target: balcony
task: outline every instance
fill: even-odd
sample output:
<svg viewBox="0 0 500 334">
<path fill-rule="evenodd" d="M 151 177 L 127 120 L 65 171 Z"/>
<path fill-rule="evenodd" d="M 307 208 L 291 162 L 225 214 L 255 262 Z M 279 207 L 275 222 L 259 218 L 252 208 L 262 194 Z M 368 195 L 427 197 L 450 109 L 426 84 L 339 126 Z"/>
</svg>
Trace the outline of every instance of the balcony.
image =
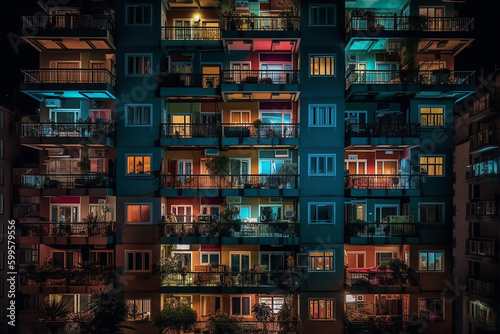
<svg viewBox="0 0 500 334">
<path fill-rule="evenodd" d="M 114 181 L 114 177 L 108 174 L 94 173 L 88 173 L 86 174 L 25 174 L 21 176 L 19 187 L 19 192 L 20 196 L 84 196 L 88 195 L 97 196 L 113 195 Z"/>
<path fill-rule="evenodd" d="M 476 257 L 481 258 L 492 261 L 496 254 L 496 246 L 495 239 L 489 238 L 469 238 L 466 242 L 466 254 Z"/>
<path fill-rule="evenodd" d="M 226 325 L 222 322 L 219 322 L 223 328 L 233 328 L 233 326 L 237 328 L 236 333 L 262 333 L 277 334 L 282 333 L 293 334 L 297 334 L 301 333 L 299 321 L 276 321 L 265 323 L 257 321 L 247 321 L 240 318 L 236 324 L 230 323 Z M 201 321 L 195 323 L 193 327 L 194 333 L 215 333 L 214 323 L 210 321 Z"/>
<path fill-rule="evenodd" d="M 363 146 L 365 150 L 367 146 L 375 147 L 379 145 L 390 146 L 395 146 L 399 147 L 404 146 L 412 146 L 420 144 L 420 124 L 376 124 L 372 123 L 368 124 L 352 123 L 346 126 L 346 146 L 353 149 L 357 146 Z"/>
<path fill-rule="evenodd" d="M 37 69 L 33 70 L 21 70 L 24 75 L 24 83 L 21 84 L 21 91 L 42 102 L 45 97 L 54 98 L 54 92 L 58 92 L 58 97 L 62 99 L 67 98 L 102 99 L 115 99 L 115 92 L 114 88 L 116 83 L 115 77 L 108 69 Z"/>
<path fill-rule="evenodd" d="M 27 34 L 22 37 L 40 52 L 62 50 L 107 50 L 114 51 L 114 32 L 115 26 L 113 20 L 104 16 L 88 15 L 74 14 L 76 15 L 26 16 L 22 16 L 23 24 L 23 32 L 27 32 L 36 31 L 36 34 Z"/>
<path fill-rule="evenodd" d="M 161 175 L 161 192 L 162 196 L 206 196 L 210 197 L 227 196 L 276 196 L 293 197 L 298 196 L 299 175 L 261 174 L 243 174 L 241 175 Z"/>
<path fill-rule="evenodd" d="M 286 17 L 276 16 L 242 16 L 224 17 L 222 21 L 222 29 L 224 33 L 228 31 L 259 31 L 263 32 L 278 31 L 300 31 L 300 17 L 290 16 Z"/>
<path fill-rule="evenodd" d="M 382 270 L 375 268 L 368 268 L 364 269 L 345 269 L 345 283 L 348 287 L 350 293 L 403 293 L 419 292 L 419 272 L 395 273 L 389 270 Z"/>
<path fill-rule="evenodd" d="M 85 244 L 109 244 L 113 243 L 115 230 L 115 222 L 110 222 L 90 223 L 86 222 L 68 223 L 60 223 L 39 222 L 35 223 L 20 223 L 19 226 L 21 233 L 20 244 L 59 244 L 63 245 L 78 244 L 78 245 Z"/>
<path fill-rule="evenodd" d="M 498 148 L 498 139 L 497 141 L 495 130 L 483 130 L 469 137 L 470 150 L 469 152 L 470 154 L 481 153 L 490 150 Z"/>
<path fill-rule="evenodd" d="M 168 222 L 162 222 L 160 227 L 161 243 L 166 244 L 257 244 L 298 244 L 300 223 L 294 221 L 256 222 L 244 221 L 236 225 L 214 221 L 213 222 L 201 221 L 200 217 L 192 216 L 173 216 L 174 219 L 167 218 Z"/>
<path fill-rule="evenodd" d="M 219 48 L 222 52 L 221 27 L 192 27 L 163 26 L 161 30 L 161 45 L 167 53 L 168 49 L 172 47 L 177 48 L 195 48 L 199 49 L 208 48 Z"/>
<path fill-rule="evenodd" d="M 498 324 L 498 314 L 497 310 L 493 305 L 497 304 L 497 300 L 493 300 L 491 305 L 479 300 L 469 299 L 467 307 L 467 314 L 466 319 L 473 324 L 477 328 L 486 332 L 497 332 L 500 330 L 500 326 Z"/>
<path fill-rule="evenodd" d="M 467 277 L 465 278 L 466 282 L 466 292 L 477 296 L 484 297 L 490 299 L 495 298 L 495 283 L 482 281 L 471 277 Z"/>
<path fill-rule="evenodd" d="M 420 175 L 373 175 L 360 174 L 356 175 L 349 175 L 345 176 L 345 189 L 349 191 L 351 196 L 383 195 L 398 196 L 406 195 L 407 196 L 417 196 L 420 192 L 420 187 L 422 179 Z"/>
<path fill-rule="evenodd" d="M 429 70 L 414 71 L 402 70 L 350 70 L 346 76 L 346 84 L 347 98 L 355 100 L 357 96 L 369 94 L 371 98 L 376 97 L 383 99 L 394 96 L 398 94 L 404 94 L 415 93 L 425 95 L 427 91 L 433 90 L 434 97 L 452 97 L 457 99 L 464 96 L 465 92 L 473 92 L 475 79 L 474 71 L 437 70 L 433 71 Z"/>
<path fill-rule="evenodd" d="M 407 222 L 395 223 L 397 222 L 380 223 L 352 222 L 347 225 L 346 231 L 348 243 L 352 245 L 381 244 L 415 244 L 419 243 L 419 225 L 412 222 Z M 390 216 L 389 217 L 403 218 L 406 216 Z"/>
<path fill-rule="evenodd" d="M 160 93 L 161 96 L 169 98 L 170 100 L 175 99 L 188 99 L 192 100 L 194 96 L 204 100 L 220 100 L 220 83 L 221 79 L 219 74 L 192 74 L 170 73 L 160 73 L 159 77 Z"/>
<path fill-rule="evenodd" d="M 91 147 L 103 146 L 114 147 L 115 131 L 115 124 L 111 123 L 48 123 L 21 123 L 21 144 L 37 148 L 52 147 L 55 145 L 66 144 L 83 145 Z"/>
<path fill-rule="evenodd" d="M 488 200 L 490 201 L 485 201 L 473 202 L 467 203 L 467 207 L 466 216 L 467 219 L 479 219 L 498 218 L 498 200 Z"/>
<path fill-rule="evenodd" d="M 418 328 L 422 326 L 422 323 L 416 319 L 416 316 L 404 315 L 368 315 L 354 316 L 348 314 L 345 319 L 345 333 L 350 334 L 373 333 L 374 324 L 378 324 L 375 327 L 383 333 L 392 333 L 411 332 L 418 331 Z"/>
<path fill-rule="evenodd" d="M 59 269 L 52 272 L 44 271 L 35 271 L 20 273 L 20 288 L 21 292 L 26 294 L 51 293 L 90 293 L 105 288 L 110 278 L 110 272 L 105 270 L 100 271 L 74 270 Z"/>
</svg>

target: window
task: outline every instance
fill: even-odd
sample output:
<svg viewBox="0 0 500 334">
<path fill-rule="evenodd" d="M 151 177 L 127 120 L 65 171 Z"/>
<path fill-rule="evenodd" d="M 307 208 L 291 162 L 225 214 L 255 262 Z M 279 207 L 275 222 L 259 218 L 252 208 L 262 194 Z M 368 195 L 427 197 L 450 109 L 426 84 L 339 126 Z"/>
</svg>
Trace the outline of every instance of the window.
<svg viewBox="0 0 500 334">
<path fill-rule="evenodd" d="M 314 320 L 335 320 L 334 306 L 335 302 L 334 299 L 309 299 L 309 319 Z"/>
<path fill-rule="evenodd" d="M 142 271 L 144 272 L 151 271 L 151 263 L 150 265 L 151 257 L 151 251 L 125 251 L 126 259 L 126 271 L 133 271 L 138 272 Z"/>
<path fill-rule="evenodd" d="M 443 214 L 444 205 L 442 204 L 427 204 L 421 203 L 419 208 L 419 222 L 422 223 L 444 223 Z"/>
<path fill-rule="evenodd" d="M 127 299 L 126 302 L 129 311 L 128 311 L 126 319 L 127 321 L 131 321 L 150 320 L 151 312 L 151 299 Z"/>
<path fill-rule="evenodd" d="M 3 159 L 4 157 L 4 140 L 0 140 L 0 159 Z"/>
<path fill-rule="evenodd" d="M 264 270 L 269 271 L 280 271 L 285 269 L 284 262 L 284 254 L 282 253 L 266 253 L 262 252 L 261 254 L 260 252 L 260 265 Z"/>
<path fill-rule="evenodd" d="M 309 203 L 309 224 L 330 224 L 335 223 L 334 215 L 335 209 L 335 203 Z"/>
<path fill-rule="evenodd" d="M 151 5 L 141 4 L 143 5 L 126 5 L 126 25 L 151 25 L 152 10 Z"/>
<path fill-rule="evenodd" d="M 231 300 L 231 310 L 232 315 L 246 316 L 250 316 L 250 297 L 243 296 L 239 296 L 237 297 L 232 297 Z"/>
<path fill-rule="evenodd" d="M 151 170 L 151 157 L 149 156 L 128 156 L 127 159 L 127 174 L 149 174 Z"/>
<path fill-rule="evenodd" d="M 444 176 L 444 157 L 442 156 L 420 156 L 420 168 L 426 171 L 427 176 Z"/>
<path fill-rule="evenodd" d="M 334 271 L 334 262 L 333 258 L 334 252 L 332 251 L 326 251 L 322 252 L 309 252 L 309 265 L 310 271 Z"/>
<path fill-rule="evenodd" d="M 317 5 L 312 3 L 309 7 L 309 24 L 316 26 L 336 26 L 336 5 L 320 4 Z"/>
<path fill-rule="evenodd" d="M 0 130 L 3 130 L 4 128 L 4 112 L 2 111 L 0 111 Z"/>
<path fill-rule="evenodd" d="M 0 166 L 0 186 L 3 186 L 4 184 L 4 167 L 2 166 Z"/>
<path fill-rule="evenodd" d="M 102 251 L 90 251 L 90 259 L 91 263 L 93 263 L 103 267 L 113 267 L 114 263 L 113 259 L 114 257 L 113 251 L 104 250 Z"/>
<path fill-rule="evenodd" d="M 421 126 L 434 127 L 440 127 L 444 126 L 444 107 L 420 107 L 420 122 Z"/>
<path fill-rule="evenodd" d="M 335 176 L 335 154 L 309 154 L 309 176 Z"/>
<path fill-rule="evenodd" d="M 150 223 L 151 221 L 151 204 L 126 204 L 126 218 L 127 223 Z"/>
<path fill-rule="evenodd" d="M 281 308 L 284 302 L 284 298 L 282 297 L 274 297 L 262 296 L 260 297 L 259 298 L 259 303 L 263 303 L 268 306 L 272 309 L 273 313 L 277 314 Z"/>
<path fill-rule="evenodd" d="M 127 75 L 147 75 L 151 74 L 151 55 L 127 55 L 126 70 Z"/>
<path fill-rule="evenodd" d="M 444 271 L 444 251 L 419 251 L 419 271 Z"/>
<path fill-rule="evenodd" d="M 418 317 L 433 320 L 444 320 L 444 303 L 442 298 L 420 298 L 419 301 L 419 308 Z"/>
<path fill-rule="evenodd" d="M 152 122 L 152 115 L 151 111 L 152 107 L 151 105 L 126 105 L 126 126 L 150 126 Z"/>
<path fill-rule="evenodd" d="M 334 76 L 335 74 L 334 68 L 335 64 L 335 55 L 311 55 L 310 58 L 310 76 Z"/>
<path fill-rule="evenodd" d="M 383 263 L 387 263 L 391 261 L 389 260 L 395 259 L 397 258 L 397 254 L 392 252 L 376 252 L 376 265 L 379 266 L 383 264 Z"/>
<path fill-rule="evenodd" d="M 236 253 L 230 252 L 230 262 L 231 272 L 236 273 L 238 273 L 244 271 L 250 270 L 250 252 L 240 253 Z"/>
<path fill-rule="evenodd" d="M 202 265 L 219 265 L 220 263 L 220 255 L 217 251 L 217 253 L 211 253 L 206 252 L 208 253 L 201 253 L 201 261 L 200 261 Z"/>
<path fill-rule="evenodd" d="M 309 127 L 336 127 L 336 105 L 309 105 Z"/>
</svg>

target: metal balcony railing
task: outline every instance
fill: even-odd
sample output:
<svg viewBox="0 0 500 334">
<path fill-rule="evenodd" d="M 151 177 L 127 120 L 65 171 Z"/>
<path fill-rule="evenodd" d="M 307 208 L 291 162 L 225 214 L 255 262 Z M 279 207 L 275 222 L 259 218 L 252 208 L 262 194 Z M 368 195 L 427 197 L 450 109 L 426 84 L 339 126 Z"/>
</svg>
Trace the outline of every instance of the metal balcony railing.
<svg viewBox="0 0 500 334">
<path fill-rule="evenodd" d="M 489 145 L 496 145 L 497 141 L 495 137 L 495 132 L 493 129 L 492 131 L 488 130 L 483 130 L 469 137 L 470 150 L 478 149 Z"/>
<path fill-rule="evenodd" d="M 466 32 L 474 30 L 474 18 L 444 17 L 405 16 L 388 16 L 376 15 L 371 17 L 363 17 L 355 16 L 351 17 L 346 26 L 348 34 L 352 30 L 377 30 L 400 31 L 416 31 L 439 32 Z"/>
<path fill-rule="evenodd" d="M 240 189 L 247 188 L 264 189 L 268 188 L 272 189 L 283 188 L 297 188 L 299 175 L 272 175 L 268 174 L 264 175 L 260 174 L 230 175 L 190 175 L 185 174 L 181 175 L 161 175 L 162 188 L 171 189 Z"/>
<path fill-rule="evenodd" d="M 300 70 L 222 70 L 222 83 L 228 84 L 231 83 L 235 83 L 239 84 L 242 83 L 265 84 L 299 84 Z"/>
<path fill-rule="evenodd" d="M 420 124 L 370 124 L 352 123 L 347 125 L 346 130 L 346 137 L 386 137 L 397 138 L 416 137 L 420 137 Z"/>
<path fill-rule="evenodd" d="M 68 29 L 72 30 L 79 29 L 97 29 L 113 31 L 115 26 L 114 21 L 107 17 L 100 17 L 93 15 L 69 14 L 57 15 L 46 16 L 42 15 L 34 16 L 22 16 L 23 24 L 23 29 L 33 30 L 34 29 L 61 30 Z"/>
<path fill-rule="evenodd" d="M 30 272 L 20 273 L 21 286 L 28 286 L 39 287 L 43 286 L 52 287 L 63 286 L 61 287 L 72 286 L 96 286 L 105 285 L 109 280 L 110 271 L 96 271 L 72 270 L 61 270 L 51 272 Z"/>
<path fill-rule="evenodd" d="M 98 84 L 106 83 L 115 88 L 115 77 L 109 70 L 105 69 L 36 69 L 34 70 L 21 70 L 24 74 L 24 83 L 35 84 L 47 83 L 56 84 L 71 84 L 75 83 Z"/>
<path fill-rule="evenodd" d="M 345 189 L 407 189 L 405 190 L 414 189 L 420 189 L 421 176 L 417 175 L 349 175 L 345 177 Z"/>
<path fill-rule="evenodd" d="M 346 89 L 350 87 L 353 84 L 399 84 L 408 83 L 434 85 L 435 84 L 465 84 L 469 85 L 474 84 L 474 71 L 437 70 L 423 70 L 419 71 L 397 70 L 351 70 L 346 77 Z"/>
<path fill-rule="evenodd" d="M 239 16 L 225 17 L 222 20 L 222 29 L 225 30 L 250 31 L 277 31 L 300 30 L 300 17 L 292 16 L 285 17 L 275 16 L 251 16 L 237 15 Z"/>
<path fill-rule="evenodd" d="M 220 86 L 221 77 L 217 74 L 193 74 L 171 73 L 161 73 L 159 76 L 159 81 L 160 87 L 186 87 L 209 88 L 216 88 Z"/>
<path fill-rule="evenodd" d="M 89 222 L 61 223 L 38 222 L 34 223 L 20 223 L 19 225 L 21 232 L 21 236 L 26 237 L 36 236 L 37 237 L 52 236 L 75 237 L 95 237 L 113 235 L 115 230 L 115 223 L 113 222 L 87 223 Z"/>
<path fill-rule="evenodd" d="M 86 174 L 35 174 L 21 175 L 21 180 L 20 187 L 25 188 L 56 188 L 60 189 L 81 188 L 112 188 L 114 185 L 114 179 L 111 175 L 99 173 L 90 173 Z"/>
<path fill-rule="evenodd" d="M 496 253 L 496 244 L 494 239 L 482 238 L 469 238 L 466 242 L 466 253 L 470 255 L 475 255 L 487 257 L 494 257 Z"/>
<path fill-rule="evenodd" d="M 262 123 L 257 129 L 253 124 L 245 123 L 194 124 L 191 123 L 187 124 L 161 124 L 161 137 L 166 138 L 172 137 L 183 138 L 208 137 L 214 138 L 225 137 L 249 137 L 272 138 L 297 138 L 299 133 L 299 124 L 295 123 Z"/>
<path fill-rule="evenodd" d="M 391 271 L 373 270 L 369 270 L 357 269 L 349 270 L 345 269 L 345 282 L 347 285 L 352 287 L 357 286 L 364 286 L 368 285 L 377 286 L 419 286 L 419 272 L 395 273 Z"/>
<path fill-rule="evenodd" d="M 356 222 L 348 223 L 348 232 L 350 237 L 410 237 L 418 235 L 418 224 L 412 223 L 370 223 Z"/>
<path fill-rule="evenodd" d="M 497 217 L 499 212 L 498 211 L 498 200 L 488 200 L 490 201 L 471 202 L 467 203 L 466 217 L 471 218 L 478 217 L 476 218 L 491 217 Z"/>
<path fill-rule="evenodd" d="M 489 282 L 485 282 L 471 277 L 467 277 L 465 278 L 466 282 L 466 291 L 480 296 L 487 297 L 494 297 L 495 295 L 495 283 Z"/>
<path fill-rule="evenodd" d="M 410 327 L 410 320 L 415 324 L 415 319 L 411 319 L 409 315 L 368 315 L 364 314 L 360 317 L 352 315 L 348 313 L 346 316 L 345 323 L 346 333 L 350 334 L 367 333 L 373 333 L 373 323 L 377 323 L 377 329 L 390 333 L 399 333 L 402 331 L 407 331 Z"/>
<path fill-rule="evenodd" d="M 21 123 L 21 137 L 78 137 L 82 138 L 93 137 L 106 137 L 115 138 L 115 125 L 110 123 L 54 123 L 48 122 L 46 123 Z"/>
<path fill-rule="evenodd" d="M 162 236 L 173 237 L 184 237 L 188 236 L 203 237 L 246 237 L 244 238 L 275 237 L 285 238 L 288 237 L 299 237 L 299 232 L 300 224 L 296 222 L 279 221 L 267 223 L 268 222 L 242 222 L 236 226 L 232 224 L 217 222 L 199 222 L 195 216 L 177 216 L 176 222 L 162 222 L 160 229 Z"/>
<path fill-rule="evenodd" d="M 218 321 L 219 326 L 222 328 L 235 328 L 236 333 L 262 333 L 277 334 L 282 333 L 293 334 L 297 334 L 301 333 L 299 321 L 274 321 L 270 322 L 250 321 L 243 320 L 242 318 L 238 318 L 236 323 L 228 321 L 226 325 L 223 321 Z M 193 326 L 194 333 L 215 333 L 214 322 L 210 321 L 198 321 Z"/>
<path fill-rule="evenodd" d="M 161 36 L 162 40 L 185 41 L 206 41 L 221 40 L 221 27 L 185 27 L 167 26 L 162 27 L 162 32 Z"/>
<path fill-rule="evenodd" d="M 177 273 L 168 273 L 162 275 L 162 286 L 225 286 L 248 287 L 271 286 L 276 286 L 281 283 L 286 281 L 287 277 L 296 273 L 283 270 L 284 271 L 272 271 L 254 272 L 250 271 L 246 272 L 228 272 L 222 271 L 218 272 L 214 271 Z"/>
</svg>

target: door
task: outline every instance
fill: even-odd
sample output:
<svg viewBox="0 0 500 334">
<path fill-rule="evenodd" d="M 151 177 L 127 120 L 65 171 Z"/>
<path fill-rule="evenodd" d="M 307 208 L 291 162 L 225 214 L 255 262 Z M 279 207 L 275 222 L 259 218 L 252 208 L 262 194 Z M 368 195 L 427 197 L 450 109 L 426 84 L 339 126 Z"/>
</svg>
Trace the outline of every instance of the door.
<svg viewBox="0 0 500 334">
<path fill-rule="evenodd" d="M 367 160 L 355 160 L 351 159 L 349 160 L 345 160 L 345 170 L 347 170 L 350 176 L 351 175 L 362 175 L 366 174 L 366 170 Z"/>
<path fill-rule="evenodd" d="M 51 210 L 52 222 L 72 222 L 70 223 L 78 222 L 78 206 L 62 205 L 56 206 L 58 205 L 53 205 Z"/>
<path fill-rule="evenodd" d="M 191 116 L 188 114 L 172 114 L 171 117 L 171 121 L 172 125 L 171 129 L 172 133 L 171 134 L 176 136 L 177 137 L 190 137 L 191 135 Z"/>
<path fill-rule="evenodd" d="M 239 273 L 243 271 L 248 271 L 250 268 L 250 254 L 248 253 L 231 253 L 230 256 L 230 260 L 231 272 L 235 273 Z"/>
<path fill-rule="evenodd" d="M 288 83 L 288 78 L 287 74 L 291 69 L 291 64 L 261 64 L 261 74 L 259 79 L 266 83 L 273 83 L 284 84 Z"/>
<path fill-rule="evenodd" d="M 173 214 L 177 216 L 177 222 L 187 222 L 189 223 L 193 221 L 193 210 L 192 206 L 173 205 L 171 208 Z"/>
<path fill-rule="evenodd" d="M 88 82 L 95 83 L 103 83 L 108 81 L 104 69 L 106 68 L 105 63 L 106 62 L 91 62 L 91 66 L 92 72 L 91 70 L 91 75 L 89 78 Z"/>
<path fill-rule="evenodd" d="M 80 72 L 76 69 L 80 69 L 80 62 L 70 62 L 72 61 L 64 62 L 57 62 L 53 61 L 55 62 L 50 62 L 50 68 L 55 70 L 50 74 L 50 82 L 55 83 L 75 83 L 80 82 Z"/>
<path fill-rule="evenodd" d="M 191 40 L 192 38 L 191 20 L 189 19 L 185 19 L 183 20 L 174 20 L 174 40 Z"/>
<path fill-rule="evenodd" d="M 212 296 L 201 296 L 201 320 L 208 320 L 211 316 L 215 315 L 218 310 L 221 310 L 221 297 L 219 296 L 214 296 L 210 295 Z"/>
<path fill-rule="evenodd" d="M 250 73 L 250 63 L 231 63 L 232 74 L 233 74 L 232 78 L 234 82 L 234 83 L 238 83 L 245 82 Z"/>
<path fill-rule="evenodd" d="M 219 86 L 219 81 L 221 68 L 220 65 L 202 65 L 202 87 L 205 88 L 214 88 Z"/>
<path fill-rule="evenodd" d="M 345 210 L 346 223 L 350 223 L 353 222 L 357 220 L 366 220 L 366 204 L 358 203 L 347 203 L 345 206 Z"/>
<path fill-rule="evenodd" d="M 192 161 L 190 160 L 177 160 L 177 172 L 179 176 L 179 181 L 180 179 L 183 183 L 187 181 L 192 173 Z"/>
<path fill-rule="evenodd" d="M 376 160 L 376 174 L 379 175 L 397 175 L 398 173 L 398 161 L 396 160 Z"/>
<path fill-rule="evenodd" d="M 399 77 L 399 75 L 398 71 L 399 65 L 395 63 L 377 63 L 376 66 L 376 71 L 377 69 L 376 75 L 376 79 L 375 79 L 377 83 L 387 83 L 394 79 L 395 79 Z"/>
<path fill-rule="evenodd" d="M 348 264 L 348 268 L 352 269 L 357 268 L 365 268 L 366 266 L 365 261 L 366 257 L 366 253 L 364 252 L 351 252 L 347 251 Z"/>
<path fill-rule="evenodd" d="M 444 7 L 420 7 L 419 11 L 419 15 L 427 17 L 428 22 L 427 27 L 429 31 L 444 31 L 450 28 L 444 24 L 443 16 L 444 18 Z"/>
<path fill-rule="evenodd" d="M 251 164 L 250 159 L 244 159 L 230 158 L 230 171 L 231 177 L 235 185 L 244 185 L 245 182 L 250 182 L 250 169 Z"/>
<path fill-rule="evenodd" d="M 399 209 L 398 205 L 375 205 L 375 221 L 379 223 L 388 223 L 388 216 L 395 216 L 399 215 Z"/>
</svg>

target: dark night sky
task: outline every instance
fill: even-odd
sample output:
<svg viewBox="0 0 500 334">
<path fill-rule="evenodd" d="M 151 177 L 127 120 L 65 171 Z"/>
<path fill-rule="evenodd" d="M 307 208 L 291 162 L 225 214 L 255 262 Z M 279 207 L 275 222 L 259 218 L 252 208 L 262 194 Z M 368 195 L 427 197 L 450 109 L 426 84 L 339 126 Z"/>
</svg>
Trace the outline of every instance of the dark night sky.
<svg viewBox="0 0 500 334">
<path fill-rule="evenodd" d="M 17 53 L 8 39 L 9 33 L 20 34 L 22 24 L 21 15 L 32 15 L 41 9 L 34 0 L 16 0 L 9 2 L 9 9 L 1 11 L 2 39 L 2 61 L 0 67 L 0 105 L 14 107 L 23 113 L 31 113 L 37 106 L 36 101 L 19 92 L 19 83 L 22 78 L 20 68 L 32 69 L 38 67 L 38 53 L 30 46 L 22 42 Z M 495 47 L 500 43 L 500 18 L 498 13 L 492 5 L 493 0 L 470 0 L 466 3 L 457 5 L 462 17 L 475 17 L 476 39 L 472 45 L 456 57 L 455 70 L 479 70 L 483 67 L 493 68 L 495 63 L 500 63 L 500 55 L 495 51 Z"/>
</svg>

